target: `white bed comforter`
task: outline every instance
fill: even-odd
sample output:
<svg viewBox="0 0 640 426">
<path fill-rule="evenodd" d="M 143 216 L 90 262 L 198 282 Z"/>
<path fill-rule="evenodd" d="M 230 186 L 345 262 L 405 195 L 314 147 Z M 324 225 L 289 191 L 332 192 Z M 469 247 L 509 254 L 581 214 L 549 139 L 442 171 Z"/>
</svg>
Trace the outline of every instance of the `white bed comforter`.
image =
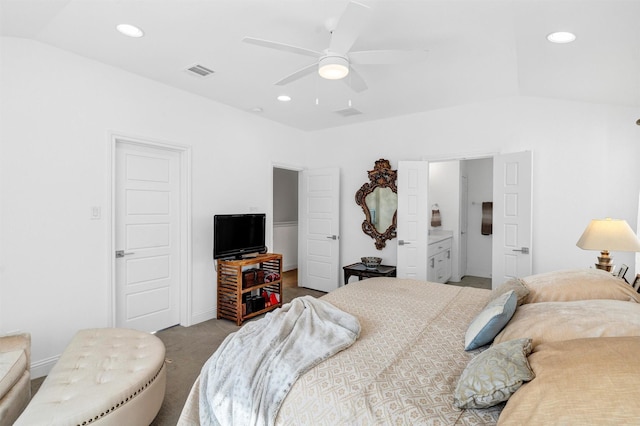
<svg viewBox="0 0 640 426">
<path fill-rule="evenodd" d="M 326 301 L 307 296 L 295 300 L 279 309 L 271 312 L 262 319 L 248 323 L 235 333 L 229 335 L 203 367 L 200 379 L 200 424 L 205 425 L 273 425 L 280 407 L 287 394 L 299 376 L 314 366 L 354 343 L 360 332 L 360 325 L 356 317 L 340 310 Z"/>
</svg>

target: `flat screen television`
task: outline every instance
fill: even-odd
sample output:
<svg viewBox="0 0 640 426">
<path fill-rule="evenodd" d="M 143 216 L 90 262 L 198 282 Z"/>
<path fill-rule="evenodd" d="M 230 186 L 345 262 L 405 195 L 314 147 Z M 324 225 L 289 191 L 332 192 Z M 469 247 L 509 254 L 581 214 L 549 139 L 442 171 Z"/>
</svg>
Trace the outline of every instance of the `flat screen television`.
<svg viewBox="0 0 640 426">
<path fill-rule="evenodd" d="M 240 259 L 248 254 L 266 251 L 265 238 L 266 214 L 262 213 L 255 213 L 251 214 L 231 214 L 215 215 L 213 223 L 213 259 L 228 258 L 233 258 Z"/>
</svg>

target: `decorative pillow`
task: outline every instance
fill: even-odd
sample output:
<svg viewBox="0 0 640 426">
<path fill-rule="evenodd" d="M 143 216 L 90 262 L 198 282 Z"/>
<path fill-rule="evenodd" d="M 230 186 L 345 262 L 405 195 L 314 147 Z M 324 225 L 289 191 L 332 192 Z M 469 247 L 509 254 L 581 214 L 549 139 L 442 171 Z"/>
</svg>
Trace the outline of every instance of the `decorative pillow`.
<svg viewBox="0 0 640 426">
<path fill-rule="evenodd" d="M 496 289 L 493 290 L 490 296 L 490 300 L 494 300 L 501 295 L 511 290 L 515 292 L 517 296 L 517 306 L 522 305 L 530 292 L 524 281 L 519 278 L 512 278 L 501 285 Z"/>
<path fill-rule="evenodd" d="M 631 286 L 624 281 L 603 270 L 595 269 L 583 269 L 579 270 L 568 270 L 539 274 L 522 278 L 530 292 L 524 303 L 528 303 L 598 299 L 607 299 L 640 302 L 640 294 L 636 293 Z"/>
<path fill-rule="evenodd" d="M 527 356 L 531 351 L 531 339 L 517 339 L 494 346 L 481 353 L 470 361 L 461 376 L 454 392 L 454 405 L 458 408 L 487 408 L 505 401 L 526 381 L 530 381 L 535 376 L 531 369 L 527 360 Z"/>
<path fill-rule="evenodd" d="M 549 342 L 592 337 L 640 336 L 640 304 L 615 300 L 585 300 L 568 302 L 547 302 L 521 305 L 517 310 L 509 322 L 499 334 L 493 339 L 495 344 L 518 338 L 528 337 L 532 339 L 532 344 L 534 348 L 539 344 Z"/>
<path fill-rule="evenodd" d="M 636 337 L 609 337 L 607 338 L 591 338 L 541 344 L 529 355 L 528 360 L 535 375 L 533 380 L 525 384 L 510 397 L 499 418 L 498 425 L 521 425 L 525 423 L 535 425 L 626 425 L 637 424 L 640 417 L 640 387 L 637 382 L 640 375 L 640 364 L 637 357 L 640 352 L 640 339 Z"/>
<path fill-rule="evenodd" d="M 485 307 L 474 319 L 470 324 L 466 332 L 465 339 L 465 351 L 472 350 L 492 342 L 494 338 L 508 322 L 513 315 L 516 309 L 517 297 L 514 291 L 512 290 L 501 295 L 494 300 L 489 302 Z"/>
</svg>

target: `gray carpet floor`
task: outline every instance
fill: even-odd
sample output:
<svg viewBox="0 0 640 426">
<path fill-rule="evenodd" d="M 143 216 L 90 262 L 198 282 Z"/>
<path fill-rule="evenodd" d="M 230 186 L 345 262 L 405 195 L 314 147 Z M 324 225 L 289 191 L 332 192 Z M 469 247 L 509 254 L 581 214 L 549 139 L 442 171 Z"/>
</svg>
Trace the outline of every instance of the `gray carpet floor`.
<svg viewBox="0 0 640 426">
<path fill-rule="evenodd" d="M 189 327 L 175 326 L 155 333 L 163 342 L 166 348 L 167 370 L 167 385 L 163 405 L 151 426 L 175 426 L 190 390 L 203 365 L 225 338 L 229 334 L 240 329 L 232 321 L 212 319 Z M 296 297 L 308 295 L 320 298 L 324 293 L 297 286 L 297 278 L 293 270 L 285 279 L 283 287 L 283 303 L 287 303 Z M 448 283 L 453 285 L 483 288 L 491 288 L 491 280 L 486 278 L 472 277 L 464 277 L 460 283 Z M 32 394 L 36 393 L 45 377 L 32 380 Z"/>
</svg>

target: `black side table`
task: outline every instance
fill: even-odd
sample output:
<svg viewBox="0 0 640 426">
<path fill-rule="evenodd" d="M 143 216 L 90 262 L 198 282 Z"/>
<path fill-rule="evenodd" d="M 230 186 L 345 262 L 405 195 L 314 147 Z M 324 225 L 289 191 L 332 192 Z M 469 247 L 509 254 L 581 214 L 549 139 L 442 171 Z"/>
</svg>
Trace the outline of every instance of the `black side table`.
<svg viewBox="0 0 640 426">
<path fill-rule="evenodd" d="M 345 285 L 348 284 L 348 281 L 351 276 L 357 276 L 360 281 L 364 278 L 379 277 L 396 277 L 396 266 L 380 265 L 373 269 L 366 268 L 364 264 L 360 263 L 355 263 L 343 267 L 344 273 L 344 281 Z"/>
</svg>

